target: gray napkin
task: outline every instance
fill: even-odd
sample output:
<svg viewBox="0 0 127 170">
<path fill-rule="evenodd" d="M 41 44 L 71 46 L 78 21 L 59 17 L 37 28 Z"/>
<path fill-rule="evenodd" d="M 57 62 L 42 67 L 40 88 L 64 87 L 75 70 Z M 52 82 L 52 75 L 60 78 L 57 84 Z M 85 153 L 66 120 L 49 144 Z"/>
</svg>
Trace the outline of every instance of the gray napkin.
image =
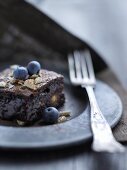
<svg viewBox="0 0 127 170">
<path fill-rule="evenodd" d="M 85 42 L 86 42 L 92 46 L 108 64 L 110 67 L 118 77 L 123 84 L 127 90 L 127 32 L 127 1 L 105 0 L 64 0 L 66 1 L 60 0 L 48 0 L 44 1 L 34 0 L 26 0 L 31 3 L 40 10 L 44 12 L 56 21 L 66 29 Z"/>
<path fill-rule="evenodd" d="M 58 24 L 56 22 L 41 11 L 31 5 L 25 1 L 15 0 L 7 0 L 5 1 L 0 1 L 0 16 L 4 21 L 5 22 L 9 22 L 9 24 L 13 25 L 22 31 L 28 36 L 35 39 L 39 42 L 41 43 L 41 45 L 49 48 L 50 49 L 46 51 L 51 51 L 51 49 L 55 52 L 60 53 L 58 54 L 66 60 L 69 52 L 74 50 L 75 49 L 82 49 L 86 48 L 86 47 L 90 49 L 93 60 L 95 71 L 99 71 L 105 68 L 105 64 L 104 62 L 95 51 L 84 41 L 73 35 Z M 37 1 L 35 0 L 36 4 L 40 3 L 39 4 L 41 7 L 45 1 Z M 51 56 L 49 57 L 52 57 L 52 53 Z"/>
</svg>

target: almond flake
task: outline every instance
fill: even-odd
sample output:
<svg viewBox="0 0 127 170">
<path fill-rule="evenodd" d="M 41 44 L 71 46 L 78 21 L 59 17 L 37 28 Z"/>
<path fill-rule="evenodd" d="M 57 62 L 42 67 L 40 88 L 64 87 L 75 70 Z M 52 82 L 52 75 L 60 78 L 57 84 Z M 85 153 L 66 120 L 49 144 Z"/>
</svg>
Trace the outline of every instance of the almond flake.
<svg viewBox="0 0 127 170">
<path fill-rule="evenodd" d="M 58 96 L 57 95 L 53 95 L 51 98 L 51 104 L 54 105 L 56 104 L 58 100 Z"/>
<path fill-rule="evenodd" d="M 6 82 L 11 82 L 9 81 L 13 78 L 9 77 L 7 77 L 5 78 Z"/>
<path fill-rule="evenodd" d="M 10 78 L 10 83 L 13 84 L 17 84 L 18 82 L 18 80 L 13 78 Z"/>
<path fill-rule="evenodd" d="M 71 113 L 70 111 L 61 111 L 60 114 L 60 116 L 64 116 L 68 117 L 72 114 Z"/>
<path fill-rule="evenodd" d="M 24 81 L 23 80 L 19 80 L 18 83 L 19 85 L 23 85 L 24 83 Z"/>
<path fill-rule="evenodd" d="M 22 121 L 18 120 L 17 119 L 17 124 L 20 126 L 24 126 L 26 123 Z"/>
<path fill-rule="evenodd" d="M 14 70 L 15 69 L 19 66 L 17 65 L 11 65 L 10 68 Z"/>
<path fill-rule="evenodd" d="M 6 87 L 6 82 L 2 81 L 0 83 L 0 88 L 2 88 Z"/>
<path fill-rule="evenodd" d="M 35 86 L 34 79 L 28 79 L 24 82 L 24 86 L 30 89 L 35 90 L 38 88 Z"/>
<path fill-rule="evenodd" d="M 60 116 L 58 119 L 58 123 L 61 123 L 66 121 L 68 119 L 64 116 Z"/>
<path fill-rule="evenodd" d="M 35 80 L 35 85 L 38 84 L 42 83 L 42 78 L 41 77 L 37 77 Z"/>
<path fill-rule="evenodd" d="M 36 74 L 35 74 L 31 76 L 30 79 L 35 79 L 39 76 Z"/>
<path fill-rule="evenodd" d="M 15 86 L 9 83 L 8 86 L 9 89 L 11 89 Z"/>
</svg>

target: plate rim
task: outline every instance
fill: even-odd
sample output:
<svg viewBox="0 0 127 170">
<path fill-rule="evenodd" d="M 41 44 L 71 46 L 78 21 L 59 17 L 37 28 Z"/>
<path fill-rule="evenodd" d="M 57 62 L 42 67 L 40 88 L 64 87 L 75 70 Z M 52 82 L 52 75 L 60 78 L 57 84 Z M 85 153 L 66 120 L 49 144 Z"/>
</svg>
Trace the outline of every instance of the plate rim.
<svg viewBox="0 0 127 170">
<path fill-rule="evenodd" d="M 8 150 L 12 149 L 14 150 L 35 149 L 39 149 L 43 150 L 54 149 L 64 147 L 62 148 L 72 146 L 87 142 L 88 140 L 92 139 L 92 135 L 88 133 L 87 133 L 84 139 L 84 135 L 83 135 L 79 137 L 79 136 L 74 139 L 73 138 L 68 140 L 67 139 L 65 140 L 59 141 L 57 144 L 57 142 L 48 143 L 44 144 L 42 141 L 42 143 L 38 142 L 32 143 L 29 145 L 29 143 L 15 143 L 13 142 L 14 143 L 7 142 L 2 145 L 2 143 L 0 143 L 0 148 L 3 149 L 10 149 Z M 116 116 L 112 121 L 111 126 L 110 124 L 111 128 L 114 128 L 118 123 L 122 115 L 123 111 L 123 105 L 121 100 L 119 96 L 115 90 L 106 83 L 102 81 L 98 80 L 96 81 L 98 81 L 107 86 L 109 87 L 107 88 L 110 88 L 117 97 L 117 101 L 119 106 L 118 105 L 119 110 L 119 114 L 117 114 L 117 118 Z M 89 104 L 87 104 L 87 106 L 85 110 L 84 111 L 88 110 L 89 108 Z M 17 127 L 6 127 L 6 125 L 4 128 L 15 128 Z M 37 128 L 35 129 L 39 128 L 40 130 L 40 127 L 28 127 L 30 128 Z M 72 120 L 68 120 L 71 121 L 75 119 L 77 118 L 73 118 Z M 61 124 L 63 124 L 67 123 L 65 122 L 63 123 Z M 22 128 L 23 127 L 19 127 L 17 128 Z M 24 127 L 24 129 L 27 128 L 27 127 Z M 49 126 L 51 126 L 50 124 Z M 41 128 L 43 128 L 42 126 Z"/>
</svg>

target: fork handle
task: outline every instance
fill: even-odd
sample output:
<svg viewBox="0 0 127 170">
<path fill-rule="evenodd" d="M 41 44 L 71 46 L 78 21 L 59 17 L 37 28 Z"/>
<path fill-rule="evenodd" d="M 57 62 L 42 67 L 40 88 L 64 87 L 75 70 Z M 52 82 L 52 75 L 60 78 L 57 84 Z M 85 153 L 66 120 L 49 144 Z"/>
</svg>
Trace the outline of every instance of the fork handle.
<svg viewBox="0 0 127 170">
<path fill-rule="evenodd" d="M 91 127 L 93 134 L 93 142 L 92 146 L 93 150 L 98 151 L 107 151 L 111 152 L 120 151 L 124 151 L 124 147 L 119 143 L 116 141 L 113 135 L 110 127 L 108 123 L 102 113 L 98 105 L 95 95 L 94 90 L 92 86 L 85 86 L 89 99 L 91 108 Z"/>
</svg>

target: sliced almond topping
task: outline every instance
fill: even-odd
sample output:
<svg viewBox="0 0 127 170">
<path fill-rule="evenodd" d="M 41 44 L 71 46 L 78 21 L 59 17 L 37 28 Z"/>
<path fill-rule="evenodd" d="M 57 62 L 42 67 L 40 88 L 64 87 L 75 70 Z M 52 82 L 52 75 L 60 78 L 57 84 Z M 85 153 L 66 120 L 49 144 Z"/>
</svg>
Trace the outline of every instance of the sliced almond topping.
<svg viewBox="0 0 127 170">
<path fill-rule="evenodd" d="M 10 89 L 11 89 L 15 86 L 9 83 L 6 83 L 6 87 Z"/>
<path fill-rule="evenodd" d="M 35 79 L 39 76 L 36 74 L 35 74 L 31 76 L 30 79 Z"/>
<path fill-rule="evenodd" d="M 61 111 L 60 114 L 60 116 L 64 116 L 69 117 L 71 115 L 71 111 Z"/>
<path fill-rule="evenodd" d="M 10 81 L 11 84 L 17 84 L 18 82 L 18 80 L 13 78 L 11 78 Z"/>
<path fill-rule="evenodd" d="M 37 77 L 35 80 L 35 85 L 38 84 L 42 83 L 43 82 L 41 77 Z"/>
<path fill-rule="evenodd" d="M 51 98 L 51 104 L 54 105 L 56 104 L 58 100 L 58 96 L 57 95 L 53 95 Z"/>
<path fill-rule="evenodd" d="M 2 81 L 0 83 L 0 88 L 2 88 L 6 87 L 6 82 Z"/>
<path fill-rule="evenodd" d="M 17 65 L 11 65 L 10 68 L 14 70 L 15 69 L 19 66 Z"/>
<path fill-rule="evenodd" d="M 24 81 L 23 80 L 19 80 L 18 83 L 19 85 L 23 85 L 24 83 Z"/>
<path fill-rule="evenodd" d="M 61 123 L 66 121 L 68 119 L 64 116 L 60 116 L 58 119 L 58 123 Z"/>
<path fill-rule="evenodd" d="M 26 123 L 22 121 L 18 120 L 17 119 L 17 124 L 20 126 L 24 126 Z"/>
<path fill-rule="evenodd" d="M 28 79 L 24 82 L 24 86 L 30 89 L 35 90 L 38 88 L 35 86 L 35 82 L 34 79 Z"/>
</svg>

